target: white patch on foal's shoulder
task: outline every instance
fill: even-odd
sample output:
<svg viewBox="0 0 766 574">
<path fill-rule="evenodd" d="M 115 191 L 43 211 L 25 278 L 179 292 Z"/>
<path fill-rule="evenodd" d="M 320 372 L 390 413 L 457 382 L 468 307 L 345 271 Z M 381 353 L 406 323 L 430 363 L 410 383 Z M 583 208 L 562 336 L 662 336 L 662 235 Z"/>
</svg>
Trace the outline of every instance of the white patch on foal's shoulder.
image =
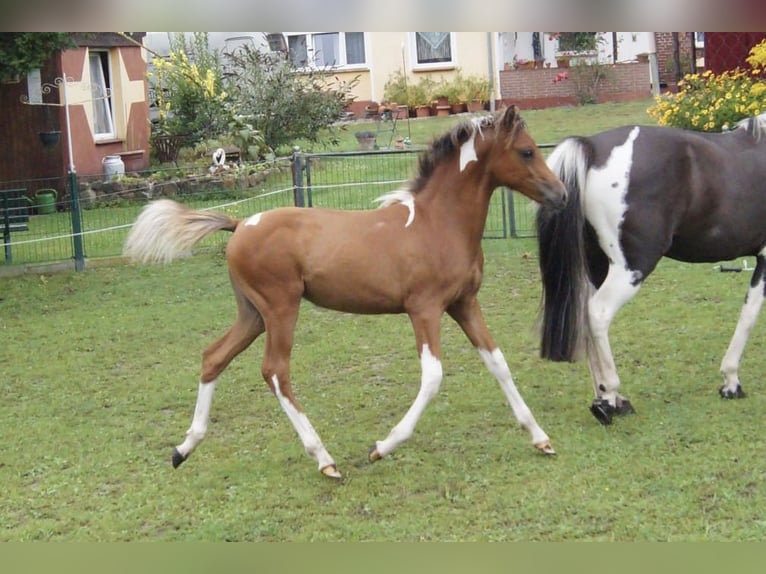
<svg viewBox="0 0 766 574">
<path fill-rule="evenodd" d="M 263 213 L 256 213 L 248 218 L 245 222 L 246 227 L 247 226 L 256 226 L 260 221 L 262 214 Z"/>
<path fill-rule="evenodd" d="M 461 145 L 460 152 L 460 171 L 462 172 L 471 161 L 479 161 L 475 149 L 475 131 L 465 143 Z"/>
<path fill-rule="evenodd" d="M 406 228 L 414 221 L 415 213 L 415 207 L 414 203 L 415 199 L 414 195 L 409 190 L 401 189 L 383 195 L 378 197 L 374 201 L 379 202 L 381 208 L 400 203 L 404 205 L 408 208 L 408 217 L 405 224 Z"/>
</svg>

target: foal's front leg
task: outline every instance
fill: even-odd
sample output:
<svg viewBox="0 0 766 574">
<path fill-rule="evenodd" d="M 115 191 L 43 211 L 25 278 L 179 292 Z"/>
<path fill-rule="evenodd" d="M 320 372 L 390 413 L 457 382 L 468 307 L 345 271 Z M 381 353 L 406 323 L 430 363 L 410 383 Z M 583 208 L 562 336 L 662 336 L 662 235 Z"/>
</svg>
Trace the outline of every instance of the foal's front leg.
<svg viewBox="0 0 766 574">
<path fill-rule="evenodd" d="M 477 350 L 488 369 L 499 383 L 505 395 L 520 426 L 529 432 L 534 446 L 545 454 L 555 454 L 549 438 L 543 429 L 537 423 L 532 413 L 514 384 L 511 373 L 503 354 L 496 344 L 488 330 L 477 299 L 473 297 L 469 297 L 449 307 L 448 312 L 460 326 Z"/>
<path fill-rule="evenodd" d="M 440 341 L 439 332 L 441 311 L 435 311 L 430 313 L 419 315 L 410 315 L 416 337 L 416 341 L 421 363 L 421 382 L 419 391 L 413 403 L 403 418 L 390 432 L 386 439 L 376 442 L 369 452 L 369 460 L 374 462 L 389 454 L 413 434 L 416 425 L 429 403 L 437 395 L 442 379 L 442 366 L 440 358 Z"/>
</svg>

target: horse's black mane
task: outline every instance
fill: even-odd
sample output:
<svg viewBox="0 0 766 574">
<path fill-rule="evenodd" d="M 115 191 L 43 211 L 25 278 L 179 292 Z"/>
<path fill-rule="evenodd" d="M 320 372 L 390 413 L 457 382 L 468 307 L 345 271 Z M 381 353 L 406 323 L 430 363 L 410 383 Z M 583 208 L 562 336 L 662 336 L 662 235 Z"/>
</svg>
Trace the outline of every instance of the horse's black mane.
<svg viewBox="0 0 766 574">
<path fill-rule="evenodd" d="M 417 174 L 408 185 L 408 191 L 414 194 L 423 189 L 426 183 L 430 179 L 438 165 L 457 150 L 477 132 L 485 128 L 494 127 L 500 118 L 499 114 L 483 116 L 463 121 L 455 126 L 452 130 L 434 140 L 428 149 L 420 155 Z"/>
</svg>

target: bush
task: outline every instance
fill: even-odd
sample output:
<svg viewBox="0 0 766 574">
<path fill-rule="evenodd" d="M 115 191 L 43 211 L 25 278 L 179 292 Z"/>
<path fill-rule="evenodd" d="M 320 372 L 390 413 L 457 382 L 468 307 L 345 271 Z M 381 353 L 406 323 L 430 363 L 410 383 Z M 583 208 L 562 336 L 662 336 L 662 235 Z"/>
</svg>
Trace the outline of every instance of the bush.
<svg viewBox="0 0 766 574">
<path fill-rule="evenodd" d="M 171 39 L 171 51 L 168 58 L 154 58 L 152 62 L 156 71 L 153 75 L 160 119 L 154 128 L 155 135 L 186 135 L 191 143 L 226 133 L 232 118 L 227 95 L 223 88 L 222 74 L 218 54 L 208 50 L 207 33 L 195 33 L 193 41 L 188 44 L 182 32 Z"/>
<path fill-rule="evenodd" d="M 766 40 L 751 49 L 747 61 L 753 68 L 749 70 L 737 69 L 724 72 L 717 75 L 708 70 L 701 74 L 688 74 L 678 83 L 679 89 L 678 94 L 657 96 L 654 104 L 647 111 L 659 124 L 701 131 L 715 132 L 730 128 L 737 122 L 745 118 L 757 115 L 766 110 L 766 85 L 763 74 L 763 68 L 766 63 Z"/>
<path fill-rule="evenodd" d="M 264 53 L 248 46 L 242 46 L 233 53 L 225 55 L 227 59 L 225 79 L 233 104 L 250 126 L 261 134 L 266 145 L 273 150 L 290 145 L 301 138 L 316 143 L 325 129 L 329 131 L 329 143 L 334 144 L 338 142 L 337 129 L 343 129 L 332 125 L 344 116 L 345 109 L 353 100 L 352 89 L 358 81 L 358 77 L 346 83 L 325 69 L 297 71 L 287 59 L 273 53 Z"/>
</svg>

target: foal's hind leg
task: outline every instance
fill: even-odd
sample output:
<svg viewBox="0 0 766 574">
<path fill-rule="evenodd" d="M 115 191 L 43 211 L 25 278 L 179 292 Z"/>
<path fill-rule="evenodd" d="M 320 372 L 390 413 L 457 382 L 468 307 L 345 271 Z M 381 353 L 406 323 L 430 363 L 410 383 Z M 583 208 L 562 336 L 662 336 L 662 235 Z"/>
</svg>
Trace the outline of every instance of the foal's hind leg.
<svg viewBox="0 0 766 574">
<path fill-rule="evenodd" d="M 289 364 L 295 327 L 299 310 L 300 298 L 296 302 L 279 312 L 270 312 L 267 317 L 268 330 L 266 337 L 266 345 L 262 370 L 262 375 L 279 402 L 282 408 L 298 434 L 306 452 L 317 461 L 320 472 L 331 478 L 342 478 L 333 459 L 325 448 L 320 437 L 301 408 L 293 394 L 289 374 Z"/>
<path fill-rule="evenodd" d="M 763 252 L 757 256 L 756 265 L 735 331 L 722 361 L 720 369 L 724 377 L 724 385 L 718 390 L 722 398 L 744 398 L 745 394 L 740 383 L 738 375 L 739 364 L 751 331 L 755 323 L 763 303 L 766 284 L 764 273 L 766 273 L 766 257 Z"/>
<path fill-rule="evenodd" d="M 210 409 L 218 377 L 233 359 L 250 345 L 264 330 L 263 318 L 255 307 L 240 293 L 235 289 L 238 305 L 238 315 L 235 322 L 225 335 L 207 347 L 204 352 L 197 400 L 192 423 L 186 434 L 184 442 L 173 450 L 172 463 L 176 468 L 185 461 L 204 438 L 208 427 Z"/>
<path fill-rule="evenodd" d="M 532 413 L 514 384 L 510 370 L 504 357 L 488 330 L 477 299 L 472 296 L 455 304 L 448 309 L 448 313 L 460 326 L 479 353 L 486 366 L 499 383 L 512 409 L 514 415 L 520 426 L 530 433 L 533 445 L 544 454 L 556 454 L 548 436 L 536 421 Z"/>
</svg>

